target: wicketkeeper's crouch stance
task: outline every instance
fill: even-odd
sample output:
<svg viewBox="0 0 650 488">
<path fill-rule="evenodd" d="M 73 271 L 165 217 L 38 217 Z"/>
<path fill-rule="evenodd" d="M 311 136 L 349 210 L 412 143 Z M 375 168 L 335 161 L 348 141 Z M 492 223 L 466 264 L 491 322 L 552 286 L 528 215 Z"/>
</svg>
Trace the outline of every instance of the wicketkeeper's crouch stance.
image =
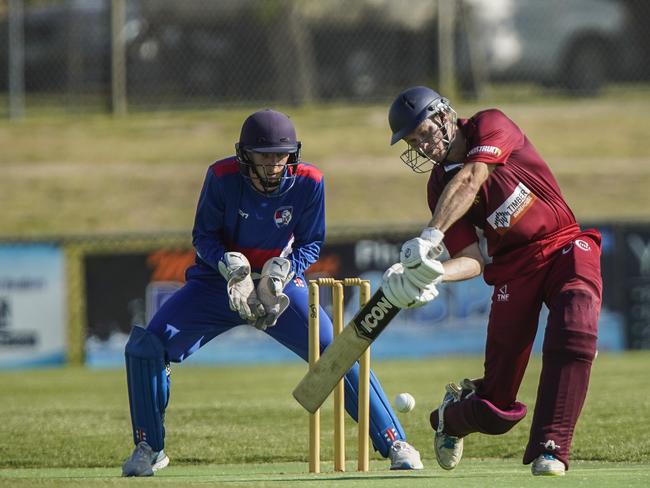
<svg viewBox="0 0 650 488">
<path fill-rule="evenodd" d="M 402 264 L 409 269 L 426 260 L 428 250 L 443 240 L 452 258 L 444 263 L 443 282 L 473 278 L 483 271 L 486 282 L 494 286 L 487 336 L 485 367 L 482 379 L 448 385 L 441 407 L 431 413 L 431 424 L 436 433 L 434 446 L 439 464 L 446 469 L 454 469 L 462 455 L 463 437 L 471 433 L 504 434 L 525 416 L 527 407 L 516 399 L 535 337 L 542 303 L 549 308 L 543 348 L 543 365 L 530 436 L 523 460 L 527 464 L 532 462 L 532 474 L 564 474 L 569 465 L 569 455 L 574 429 L 587 393 L 591 365 L 596 352 L 597 324 L 601 306 L 600 235 L 596 230 L 581 231 L 549 168 L 520 129 L 500 111 L 493 109 L 482 111 L 470 118 L 458 120 L 447 100 L 428 87 L 413 87 L 399 94 L 388 111 L 393 144 L 403 139 L 408 146 L 401 159 L 416 172 L 432 171 L 428 184 L 428 200 L 433 217 L 421 237 L 409 241 L 402 251 Z M 486 264 L 479 248 L 476 227 L 484 233 L 492 263 Z"/>
<path fill-rule="evenodd" d="M 308 356 L 308 292 L 302 274 L 318 258 L 325 233 L 324 179 L 319 169 L 300 161 L 300 145 L 292 122 L 286 115 L 269 109 L 253 113 L 244 123 L 235 156 L 214 163 L 208 170 L 198 204 L 193 231 L 193 242 L 197 252 L 197 263 L 186 271 L 187 283 L 166 302 L 145 328 L 137 327 L 133 329 L 125 350 L 129 398 L 135 449 L 123 466 L 123 476 L 149 476 L 170 462 L 164 452 L 164 416 L 169 397 L 169 379 L 166 366 L 170 362 L 181 362 L 215 337 L 239 325 L 248 323 L 260 329 L 305 360 Z M 422 469 L 419 452 L 407 443 L 405 434 L 377 378 L 371 373 L 370 398 L 370 434 L 374 447 L 391 462 L 390 469 Z M 345 377 L 346 409 L 355 420 L 357 415 L 358 364 Z M 332 342 L 332 322 L 321 310 L 320 344 L 322 350 Z"/>
</svg>

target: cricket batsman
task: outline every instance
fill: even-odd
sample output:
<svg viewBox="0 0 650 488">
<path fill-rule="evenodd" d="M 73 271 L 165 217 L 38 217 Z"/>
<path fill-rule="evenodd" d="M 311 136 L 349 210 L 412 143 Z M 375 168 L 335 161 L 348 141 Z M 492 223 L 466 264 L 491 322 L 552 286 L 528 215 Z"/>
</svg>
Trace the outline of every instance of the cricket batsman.
<svg viewBox="0 0 650 488">
<path fill-rule="evenodd" d="M 125 351 L 127 379 L 134 447 L 133 454 L 123 463 L 122 476 L 149 476 L 168 465 L 169 459 L 165 453 L 165 435 L 164 420 L 170 393 L 169 362 L 180 363 L 212 339 L 239 325 L 253 326 L 268 335 L 306 361 L 308 357 L 308 292 L 304 277 L 305 270 L 318 259 L 325 232 L 325 191 L 323 175 L 316 167 L 300 161 L 301 145 L 292 122 L 285 114 L 267 109 L 252 113 L 243 124 L 235 155 L 215 162 L 208 169 L 198 203 L 193 230 L 193 243 L 196 250 L 196 264 L 186 270 L 186 284 L 165 302 L 146 327 L 133 327 Z M 377 378 L 371 372 L 370 387 L 370 436 L 375 449 L 390 462 L 390 469 L 423 469 L 418 451 L 406 442 L 406 435 Z M 356 421 L 357 415 L 359 368 L 357 363 L 345 376 L 345 408 Z M 320 320 L 320 346 L 321 352 L 332 342 L 332 321 L 321 309 Z"/>
<path fill-rule="evenodd" d="M 520 128 L 498 109 L 483 110 L 466 119 L 458 119 L 448 100 L 430 88 L 417 86 L 401 92 L 389 108 L 389 122 L 392 133 L 391 145 L 403 140 L 408 144 L 400 159 L 415 172 L 430 172 L 427 191 L 432 218 L 420 236 L 405 242 L 401 251 L 401 263 L 407 276 L 416 276 L 419 268 L 430 269 L 431 251 L 443 242 L 452 258 L 443 262 L 442 282 L 470 279 L 482 273 L 486 282 L 494 287 L 488 325 L 483 376 L 478 380 L 449 384 L 441 405 L 431 413 L 430 420 L 434 432 L 434 448 L 439 465 L 448 470 L 456 467 L 462 457 L 464 437 L 475 432 L 494 435 L 507 433 L 527 414 L 527 407 L 516 398 L 531 352 L 543 303 L 549 308 L 543 343 L 543 363 L 528 443 L 523 458 L 524 465 L 531 463 L 532 475 L 564 475 L 568 468 L 573 434 L 587 393 L 592 362 L 596 354 L 597 326 L 601 306 L 600 235 L 595 229 L 581 230 L 550 169 Z M 488 257 L 484 257 L 480 248 L 477 229 L 485 236 Z"/>
</svg>

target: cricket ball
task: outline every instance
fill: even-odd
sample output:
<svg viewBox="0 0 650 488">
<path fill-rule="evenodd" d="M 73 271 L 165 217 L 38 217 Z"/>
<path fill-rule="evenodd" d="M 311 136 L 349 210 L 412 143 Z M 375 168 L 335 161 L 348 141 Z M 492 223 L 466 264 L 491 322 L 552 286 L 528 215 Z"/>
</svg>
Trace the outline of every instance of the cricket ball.
<svg viewBox="0 0 650 488">
<path fill-rule="evenodd" d="M 407 393 L 400 393 L 395 397 L 394 404 L 396 408 L 399 412 L 405 412 L 403 413 L 410 412 L 415 406 L 415 399 L 411 394 Z"/>
</svg>

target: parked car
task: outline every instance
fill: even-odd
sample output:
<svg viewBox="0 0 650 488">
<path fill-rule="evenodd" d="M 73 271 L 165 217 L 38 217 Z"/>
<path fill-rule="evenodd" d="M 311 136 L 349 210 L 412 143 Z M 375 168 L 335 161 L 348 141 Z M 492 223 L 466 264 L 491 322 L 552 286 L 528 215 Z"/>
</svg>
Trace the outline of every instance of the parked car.
<svg viewBox="0 0 650 488">
<path fill-rule="evenodd" d="M 476 31 L 481 40 L 475 44 L 483 48 L 478 57 L 485 62 L 487 74 L 491 80 L 526 81 L 540 82 L 546 85 L 563 87 L 571 91 L 587 95 L 596 93 L 606 81 L 628 77 L 634 64 L 636 42 L 629 35 L 630 20 L 625 4 L 617 0 L 465 0 L 472 10 L 476 24 Z"/>
<path fill-rule="evenodd" d="M 111 80 L 111 23 L 110 0 L 71 0 L 62 3 L 26 4 L 23 15 L 24 61 L 24 74 L 25 86 L 28 91 L 51 92 L 71 91 L 76 92 L 106 92 Z M 0 20 L 0 89 L 6 89 L 8 68 L 8 14 L 6 10 Z M 137 1 L 126 1 L 127 8 L 126 43 L 131 46 L 146 22 L 139 16 Z"/>
</svg>

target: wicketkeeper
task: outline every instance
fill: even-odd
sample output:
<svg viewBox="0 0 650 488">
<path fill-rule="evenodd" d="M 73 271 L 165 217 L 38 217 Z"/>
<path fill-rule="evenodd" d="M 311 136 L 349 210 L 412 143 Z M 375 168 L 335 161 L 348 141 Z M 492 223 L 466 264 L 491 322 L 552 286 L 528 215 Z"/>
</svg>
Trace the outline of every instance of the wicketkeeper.
<svg viewBox="0 0 650 488">
<path fill-rule="evenodd" d="M 297 140 L 294 125 L 286 115 L 272 110 L 261 110 L 250 115 L 243 124 L 235 155 L 216 162 L 209 167 L 199 199 L 193 230 L 193 241 L 197 254 L 196 263 L 186 271 L 186 284 L 165 303 L 147 326 L 133 328 L 125 350 L 130 408 L 135 449 L 123 466 L 123 476 L 150 476 L 170 462 L 163 449 L 165 436 L 164 417 L 169 398 L 169 362 L 179 363 L 217 336 L 241 324 L 248 324 L 262 331 L 307 361 L 308 357 L 308 292 L 303 275 L 306 269 L 318 259 L 325 232 L 324 180 L 321 171 L 300 160 L 301 143 Z M 405 434 L 377 378 L 371 372 L 370 387 L 370 435 L 375 449 L 391 461 L 390 469 L 422 469 L 419 452 L 407 443 Z M 358 397 L 358 364 L 345 376 L 346 410 L 356 421 Z M 320 320 L 320 352 L 332 342 L 332 322 L 321 309 Z"/>
</svg>

